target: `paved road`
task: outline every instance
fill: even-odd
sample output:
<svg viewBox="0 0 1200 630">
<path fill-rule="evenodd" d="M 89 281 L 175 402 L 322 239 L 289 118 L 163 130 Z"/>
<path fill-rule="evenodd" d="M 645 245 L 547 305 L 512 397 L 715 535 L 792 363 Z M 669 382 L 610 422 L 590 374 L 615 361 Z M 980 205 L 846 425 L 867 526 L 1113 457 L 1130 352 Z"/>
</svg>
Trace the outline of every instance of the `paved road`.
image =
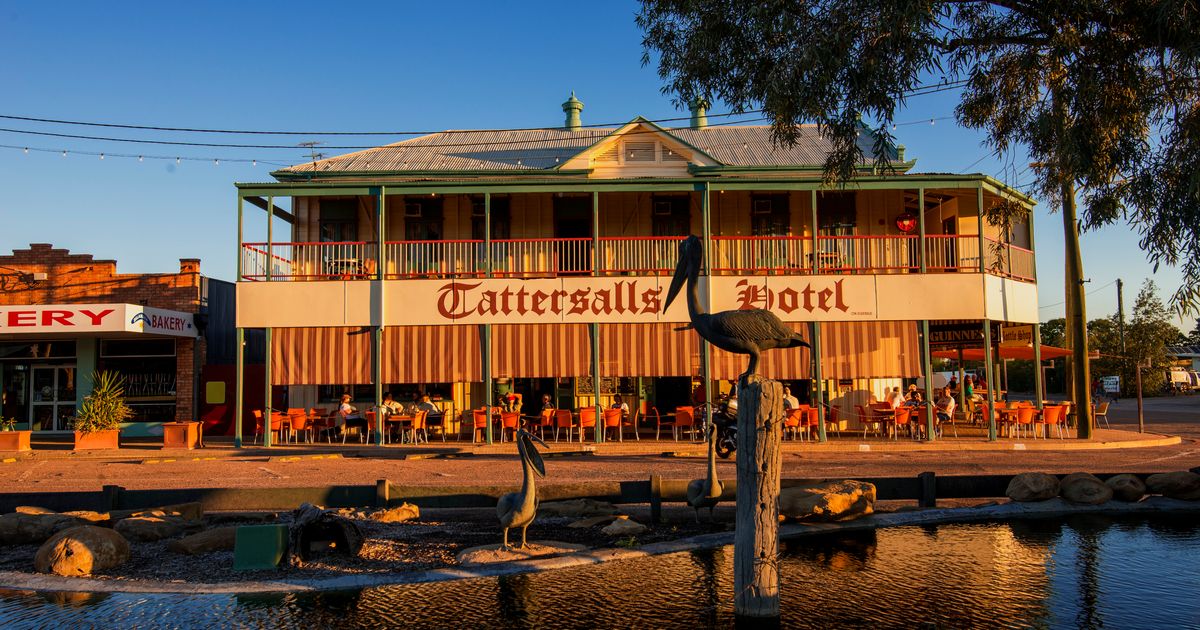
<svg viewBox="0 0 1200 630">
<path fill-rule="evenodd" d="M 466 458 L 409 460 L 366 458 L 270 461 L 260 455 L 195 461 L 181 456 L 173 462 L 150 464 L 141 462 L 157 454 L 147 450 L 121 460 L 102 460 L 68 456 L 40 457 L 0 465 L 8 491 L 95 490 L 108 483 L 132 488 L 215 487 L 291 487 L 336 484 L 367 484 L 384 477 L 400 484 L 453 485 L 488 483 L 516 483 L 519 479 L 519 464 L 513 455 L 478 455 Z M 1147 430 L 1185 437 L 1181 445 L 1137 449 L 1062 451 L 984 451 L 787 453 L 783 456 L 784 477 L 906 476 L 929 470 L 941 474 L 1002 474 L 1034 470 L 1062 473 L 1084 470 L 1096 472 L 1134 471 L 1149 472 L 1186 469 L 1200 465 L 1200 395 L 1146 400 Z M 671 458 L 649 453 L 645 455 L 557 457 L 546 459 L 547 484 L 592 480 L 644 480 L 652 473 L 671 478 L 691 478 L 703 475 L 703 459 Z M 1122 401 L 1108 412 L 1113 428 L 1136 429 L 1135 401 Z M 734 463 L 722 461 L 718 467 L 721 476 L 734 477 Z M 682 446 L 681 450 L 700 451 L 700 446 Z"/>
</svg>

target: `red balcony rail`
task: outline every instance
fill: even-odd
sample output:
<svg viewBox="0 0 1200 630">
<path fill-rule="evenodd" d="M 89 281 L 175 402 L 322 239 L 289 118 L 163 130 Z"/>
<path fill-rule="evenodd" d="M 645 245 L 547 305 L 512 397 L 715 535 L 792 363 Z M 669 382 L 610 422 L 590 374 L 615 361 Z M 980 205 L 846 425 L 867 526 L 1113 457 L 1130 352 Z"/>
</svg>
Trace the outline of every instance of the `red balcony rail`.
<svg viewBox="0 0 1200 630">
<path fill-rule="evenodd" d="M 268 243 L 244 243 L 242 253 L 242 279 L 249 280 L 276 280 L 302 280 L 335 278 L 358 279 L 374 277 L 376 262 L 376 244 L 367 242 L 277 242 L 271 243 L 268 251 Z"/>
<path fill-rule="evenodd" d="M 911 273 L 920 270 L 920 237 L 912 235 L 818 237 L 815 244 L 810 236 L 713 236 L 711 251 L 712 272 L 716 275 L 842 273 Z M 681 237 L 603 237 L 594 242 L 592 238 L 542 239 L 499 239 L 491 242 L 491 270 L 496 277 L 538 278 L 591 274 L 598 253 L 600 274 L 667 275 L 673 273 Z M 266 243 L 244 243 L 242 253 L 242 280 L 267 280 L 273 280 L 362 279 L 375 277 L 375 243 L 342 242 L 338 243 L 273 243 L 269 252 Z M 485 244 L 482 240 L 390 241 L 384 247 L 383 276 L 390 279 L 482 277 L 486 272 Z M 925 242 L 926 265 L 929 272 L 978 272 L 981 266 L 978 235 L 927 235 Z M 986 238 L 983 256 L 986 272 L 1031 282 L 1036 277 L 1034 252 Z"/>
</svg>

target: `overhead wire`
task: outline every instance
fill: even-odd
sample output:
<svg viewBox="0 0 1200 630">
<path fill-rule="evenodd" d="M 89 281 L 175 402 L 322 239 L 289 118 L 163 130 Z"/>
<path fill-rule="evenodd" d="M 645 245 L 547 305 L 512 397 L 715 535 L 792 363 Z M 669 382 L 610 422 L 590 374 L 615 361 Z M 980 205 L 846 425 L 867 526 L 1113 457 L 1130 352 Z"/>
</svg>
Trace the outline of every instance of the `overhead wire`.
<svg viewBox="0 0 1200 630">
<path fill-rule="evenodd" d="M 1106 284 L 1085 293 L 1085 295 L 1090 295 L 1112 286 L 1116 284 L 1117 280 L 1113 280 Z M 1066 300 L 1057 303 L 1043 306 L 1039 306 L 1039 310 L 1043 309 L 1052 308 L 1058 306 L 1066 304 Z"/>
</svg>

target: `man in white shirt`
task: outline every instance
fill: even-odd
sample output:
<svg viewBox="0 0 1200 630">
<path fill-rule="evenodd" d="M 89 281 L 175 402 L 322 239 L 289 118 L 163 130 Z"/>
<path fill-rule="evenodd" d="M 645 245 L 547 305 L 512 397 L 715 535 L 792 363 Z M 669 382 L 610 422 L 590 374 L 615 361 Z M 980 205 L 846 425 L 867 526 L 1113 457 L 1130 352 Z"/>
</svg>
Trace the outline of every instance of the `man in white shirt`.
<svg viewBox="0 0 1200 630">
<path fill-rule="evenodd" d="M 790 388 L 785 386 L 783 389 L 783 399 L 784 411 L 794 409 L 799 408 L 799 402 L 797 397 L 791 395 Z"/>
</svg>

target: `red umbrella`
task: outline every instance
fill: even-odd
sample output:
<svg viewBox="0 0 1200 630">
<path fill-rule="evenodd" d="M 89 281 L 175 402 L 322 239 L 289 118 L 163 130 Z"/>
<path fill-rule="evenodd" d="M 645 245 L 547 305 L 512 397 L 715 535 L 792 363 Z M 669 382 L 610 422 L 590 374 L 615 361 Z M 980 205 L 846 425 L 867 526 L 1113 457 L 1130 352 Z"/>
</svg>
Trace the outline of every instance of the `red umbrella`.
<svg viewBox="0 0 1200 630">
<path fill-rule="evenodd" d="M 1010 347 L 1000 346 L 998 355 L 999 359 L 1020 359 L 1031 360 L 1035 357 L 1032 345 Z M 1041 345 L 1041 356 L 1043 360 L 1071 356 L 1072 350 L 1047 345 Z M 967 348 L 962 350 L 962 359 L 969 361 L 984 361 L 984 350 L 980 348 Z M 959 359 L 958 350 L 939 350 L 932 353 L 933 357 L 949 359 Z M 1098 352 L 1089 353 L 1089 358 L 1098 358 Z"/>
</svg>

